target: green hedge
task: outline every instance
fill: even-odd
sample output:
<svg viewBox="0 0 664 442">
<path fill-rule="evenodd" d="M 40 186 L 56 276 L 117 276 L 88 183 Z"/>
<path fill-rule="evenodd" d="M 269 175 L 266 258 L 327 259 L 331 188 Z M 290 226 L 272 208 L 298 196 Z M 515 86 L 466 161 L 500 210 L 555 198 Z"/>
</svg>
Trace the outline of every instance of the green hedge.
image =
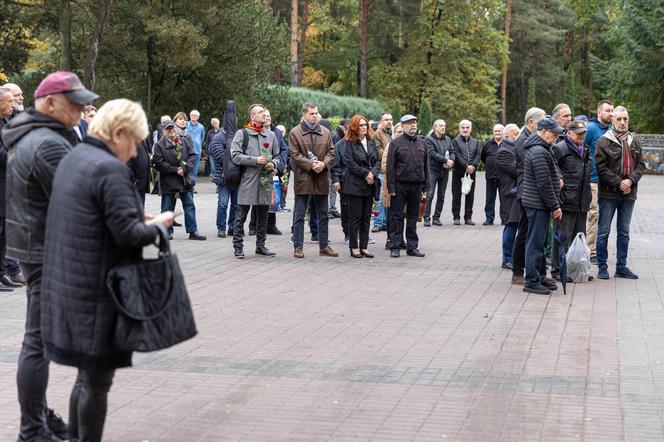
<svg viewBox="0 0 664 442">
<path fill-rule="evenodd" d="M 275 114 L 279 123 L 284 124 L 289 129 L 300 122 L 302 104 L 307 101 L 317 104 L 320 112 L 325 117 L 339 116 L 348 118 L 356 114 L 360 114 L 372 119 L 377 120 L 384 111 L 383 105 L 376 100 L 347 96 L 340 96 L 330 93 L 302 88 L 296 87 L 286 88 L 284 95 L 279 94 L 281 99 L 277 109 L 272 109 L 273 114 Z"/>
</svg>

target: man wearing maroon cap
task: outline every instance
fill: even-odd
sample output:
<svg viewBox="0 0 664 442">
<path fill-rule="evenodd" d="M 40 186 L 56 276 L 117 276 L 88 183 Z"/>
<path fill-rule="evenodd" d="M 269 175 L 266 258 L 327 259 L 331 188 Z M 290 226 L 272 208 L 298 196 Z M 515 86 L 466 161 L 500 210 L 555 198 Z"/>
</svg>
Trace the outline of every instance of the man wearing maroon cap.
<svg viewBox="0 0 664 442">
<path fill-rule="evenodd" d="M 47 76 L 40 84 L 34 94 L 35 106 L 24 111 L 10 121 L 2 131 L 2 140 L 8 151 L 6 224 L 7 228 L 7 255 L 20 261 L 27 283 L 28 304 L 25 335 L 18 365 L 17 379 L 21 418 L 19 440 L 57 441 L 68 438 L 68 428 L 53 411 L 47 409 L 45 396 L 48 380 L 48 362 L 44 359 L 40 325 L 40 290 L 43 260 L 45 223 L 54 173 L 60 161 L 73 147 L 77 140 L 73 127 L 78 124 L 83 107 L 99 97 L 86 89 L 76 75 L 70 72 L 55 72 Z"/>
</svg>

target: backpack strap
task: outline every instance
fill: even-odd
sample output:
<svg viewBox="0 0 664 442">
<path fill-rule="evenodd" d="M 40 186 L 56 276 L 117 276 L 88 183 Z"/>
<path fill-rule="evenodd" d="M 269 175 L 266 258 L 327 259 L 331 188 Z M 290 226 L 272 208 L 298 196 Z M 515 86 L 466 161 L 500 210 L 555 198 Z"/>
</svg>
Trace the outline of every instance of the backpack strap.
<svg viewBox="0 0 664 442">
<path fill-rule="evenodd" d="M 242 153 L 245 154 L 248 147 L 249 139 L 249 134 L 246 128 L 242 128 L 241 130 L 243 134 L 242 149 Z"/>
</svg>

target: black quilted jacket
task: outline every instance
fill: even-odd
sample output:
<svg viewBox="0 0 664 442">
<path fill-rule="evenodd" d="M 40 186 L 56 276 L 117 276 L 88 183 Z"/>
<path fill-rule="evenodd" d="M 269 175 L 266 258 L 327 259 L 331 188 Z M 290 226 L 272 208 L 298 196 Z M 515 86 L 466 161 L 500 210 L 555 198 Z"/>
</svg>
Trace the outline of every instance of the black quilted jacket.
<svg viewBox="0 0 664 442">
<path fill-rule="evenodd" d="M 119 263 L 140 258 L 143 246 L 153 243 L 158 233 L 157 226 L 146 226 L 140 202 L 131 180 L 130 170 L 109 151 L 104 144 L 88 137 L 62 160 L 55 174 L 46 227 L 46 238 L 41 297 L 42 317 L 42 334 L 46 358 L 57 363 L 94 370 L 104 370 L 131 365 L 131 353 L 113 352 L 111 340 L 117 316 L 106 289 L 105 280 L 109 269 Z"/>
<path fill-rule="evenodd" d="M 524 156 L 523 171 L 524 175 L 523 184 L 522 205 L 529 208 L 547 211 L 553 211 L 560 208 L 559 198 L 560 194 L 560 176 L 553 156 L 551 150 L 551 146 L 547 143 L 537 134 L 533 134 L 528 138 L 524 144 L 525 158 Z"/>
</svg>

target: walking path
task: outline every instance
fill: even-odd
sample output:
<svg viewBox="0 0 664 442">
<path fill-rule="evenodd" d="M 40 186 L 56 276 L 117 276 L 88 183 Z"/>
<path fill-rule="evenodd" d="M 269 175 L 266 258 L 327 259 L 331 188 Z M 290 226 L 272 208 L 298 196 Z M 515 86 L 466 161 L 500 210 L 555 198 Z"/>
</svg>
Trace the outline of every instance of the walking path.
<svg viewBox="0 0 664 442">
<path fill-rule="evenodd" d="M 614 280 L 569 285 L 567 297 L 559 290 L 550 297 L 524 294 L 520 287 L 510 286 L 510 273 L 500 269 L 501 226 L 483 227 L 484 176 L 479 173 L 473 227 L 451 225 L 451 195 L 447 194 L 442 227 L 418 227 L 424 259 L 405 257 L 392 259 L 382 250 L 386 233 L 375 234 L 375 260 L 349 258 L 338 221 L 331 221 L 331 238 L 340 258 L 319 258 L 317 244 L 305 242 L 303 261 L 294 259 L 287 235 L 268 237 L 268 246 L 278 253 L 275 259 L 253 257 L 253 237 L 244 245 L 248 260 L 234 260 L 230 238 L 216 239 L 214 187 L 204 177 L 196 196 L 199 230 L 210 237 L 206 242 L 189 241 L 180 227 L 172 244 L 180 259 L 194 305 L 200 336 L 164 352 L 135 355 L 133 368 L 118 371 L 111 391 L 105 441 L 336 440 L 466 440 L 470 441 L 571 440 L 664 440 L 664 218 L 663 177 L 646 176 L 642 181 L 632 224 L 630 267 L 641 276 L 638 281 Z M 25 316 L 25 290 L 0 296 L 0 441 L 15 441 L 18 423 L 15 375 Z M 69 393 L 75 377 L 75 369 L 52 365 L 48 394 L 49 404 L 66 417 Z M 280 212 L 276 219 L 281 230 L 288 233 L 292 214 Z M 148 198 L 148 210 L 158 210 L 158 197 Z"/>
</svg>

